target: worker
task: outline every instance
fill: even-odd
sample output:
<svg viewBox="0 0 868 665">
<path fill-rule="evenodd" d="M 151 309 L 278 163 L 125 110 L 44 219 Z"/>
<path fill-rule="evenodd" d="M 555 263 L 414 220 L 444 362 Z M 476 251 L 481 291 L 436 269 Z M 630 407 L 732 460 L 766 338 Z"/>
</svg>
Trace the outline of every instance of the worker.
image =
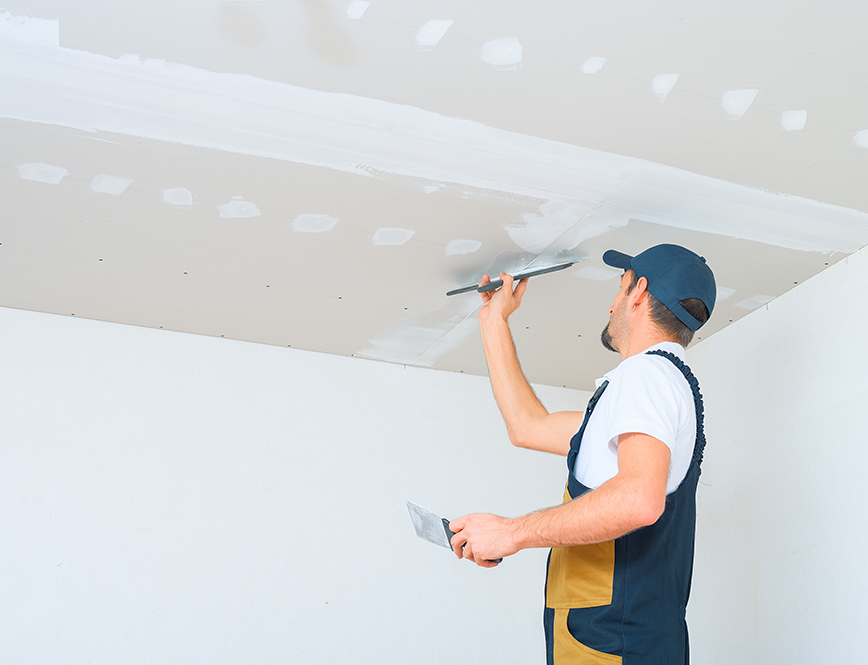
<svg viewBox="0 0 868 665">
<path fill-rule="evenodd" d="M 679 665 L 690 662 L 685 615 L 692 573 L 695 525 L 695 497 L 704 445 L 702 400 L 697 380 L 685 363 L 685 348 L 712 313 L 716 296 L 715 279 L 704 259 L 686 248 L 664 243 L 632 256 L 611 250 L 602 255 L 605 264 L 624 270 L 601 340 L 606 348 L 622 355 L 621 363 L 597 382 L 597 389 L 584 412 L 547 412 L 522 373 L 507 320 L 520 305 L 528 284 L 501 272 L 502 288 L 484 294 L 479 319 L 493 392 L 514 446 L 566 455 L 569 474 L 563 504 L 516 518 L 474 513 L 451 521 L 455 554 L 486 568 L 497 565 L 494 561 L 527 548 L 549 547 L 544 617 L 548 664 Z"/>
</svg>

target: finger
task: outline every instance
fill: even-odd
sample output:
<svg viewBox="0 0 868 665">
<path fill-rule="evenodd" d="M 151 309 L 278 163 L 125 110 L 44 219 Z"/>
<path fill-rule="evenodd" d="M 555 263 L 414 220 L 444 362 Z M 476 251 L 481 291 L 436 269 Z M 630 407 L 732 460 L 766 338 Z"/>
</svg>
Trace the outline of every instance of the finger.
<svg viewBox="0 0 868 665">
<path fill-rule="evenodd" d="M 484 304 L 488 303 L 492 297 L 492 292 L 481 292 L 480 296 Z M 482 280 L 479 285 L 480 288 L 485 285 L 491 282 L 489 275 L 485 274 Z"/>
<path fill-rule="evenodd" d="M 527 287 L 528 280 L 526 277 L 525 279 L 521 279 L 515 287 L 513 294 L 517 301 L 520 303 L 521 300 Z"/>
<path fill-rule="evenodd" d="M 459 559 L 465 558 L 465 549 L 466 539 L 462 536 L 456 534 L 450 541 L 450 544 L 453 551 Z"/>
<path fill-rule="evenodd" d="M 465 558 L 471 561 L 477 565 L 481 567 L 488 568 L 492 568 L 498 566 L 499 562 L 489 559 L 478 557 L 472 553 L 469 555 L 465 552 Z"/>
</svg>

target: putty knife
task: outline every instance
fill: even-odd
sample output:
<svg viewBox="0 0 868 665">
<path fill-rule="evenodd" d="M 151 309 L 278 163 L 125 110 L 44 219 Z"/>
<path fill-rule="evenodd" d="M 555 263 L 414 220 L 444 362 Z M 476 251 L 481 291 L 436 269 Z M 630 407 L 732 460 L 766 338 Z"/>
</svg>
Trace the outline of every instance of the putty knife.
<svg viewBox="0 0 868 665">
<path fill-rule="evenodd" d="M 455 534 L 449 528 L 449 521 L 413 503 L 406 501 L 414 528 L 418 537 L 435 544 L 452 550 L 451 539 Z M 502 562 L 502 558 L 491 560 L 496 564 Z"/>
<path fill-rule="evenodd" d="M 518 280 L 556 271 L 564 270 L 574 265 L 574 262 L 568 262 L 544 268 L 538 268 L 524 271 L 513 275 L 514 280 Z M 498 279 L 482 286 L 476 285 L 467 286 L 447 292 L 447 296 L 455 295 L 472 291 L 476 291 L 482 293 L 498 289 L 503 285 L 502 280 Z"/>
</svg>

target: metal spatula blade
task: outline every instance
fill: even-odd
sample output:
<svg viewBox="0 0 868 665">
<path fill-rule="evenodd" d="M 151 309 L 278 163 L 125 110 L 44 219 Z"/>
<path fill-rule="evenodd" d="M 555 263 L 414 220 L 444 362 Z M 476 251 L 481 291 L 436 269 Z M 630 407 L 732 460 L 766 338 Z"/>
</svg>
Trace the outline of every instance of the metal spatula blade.
<svg viewBox="0 0 868 665">
<path fill-rule="evenodd" d="M 578 261 L 572 261 L 542 268 L 528 269 L 518 273 L 513 276 L 516 281 L 518 280 L 566 269 L 573 265 Z M 475 291 L 482 293 L 495 290 L 501 287 L 503 283 L 499 278 L 483 286 L 476 284 L 449 291 L 446 295 L 449 296 Z M 584 260 L 584 258 L 578 260 Z"/>
<path fill-rule="evenodd" d="M 432 543 L 452 550 L 451 538 L 455 535 L 449 527 L 449 521 L 411 502 L 406 501 L 417 537 Z M 502 557 L 491 561 L 498 564 L 502 562 Z"/>
<path fill-rule="evenodd" d="M 451 549 L 450 539 L 453 534 L 448 528 L 448 521 L 425 509 L 411 502 L 407 501 L 406 502 L 417 537 L 445 548 Z"/>
</svg>

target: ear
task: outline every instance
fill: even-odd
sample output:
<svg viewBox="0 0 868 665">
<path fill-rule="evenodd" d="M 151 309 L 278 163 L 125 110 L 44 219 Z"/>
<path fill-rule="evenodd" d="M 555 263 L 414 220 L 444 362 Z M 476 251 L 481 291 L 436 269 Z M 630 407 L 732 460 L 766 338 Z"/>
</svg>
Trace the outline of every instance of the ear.
<svg viewBox="0 0 868 665">
<path fill-rule="evenodd" d="M 640 277 L 635 287 L 629 296 L 631 307 L 639 304 L 644 301 L 646 301 L 649 293 L 647 289 L 647 279 L 644 277 Z"/>
</svg>

